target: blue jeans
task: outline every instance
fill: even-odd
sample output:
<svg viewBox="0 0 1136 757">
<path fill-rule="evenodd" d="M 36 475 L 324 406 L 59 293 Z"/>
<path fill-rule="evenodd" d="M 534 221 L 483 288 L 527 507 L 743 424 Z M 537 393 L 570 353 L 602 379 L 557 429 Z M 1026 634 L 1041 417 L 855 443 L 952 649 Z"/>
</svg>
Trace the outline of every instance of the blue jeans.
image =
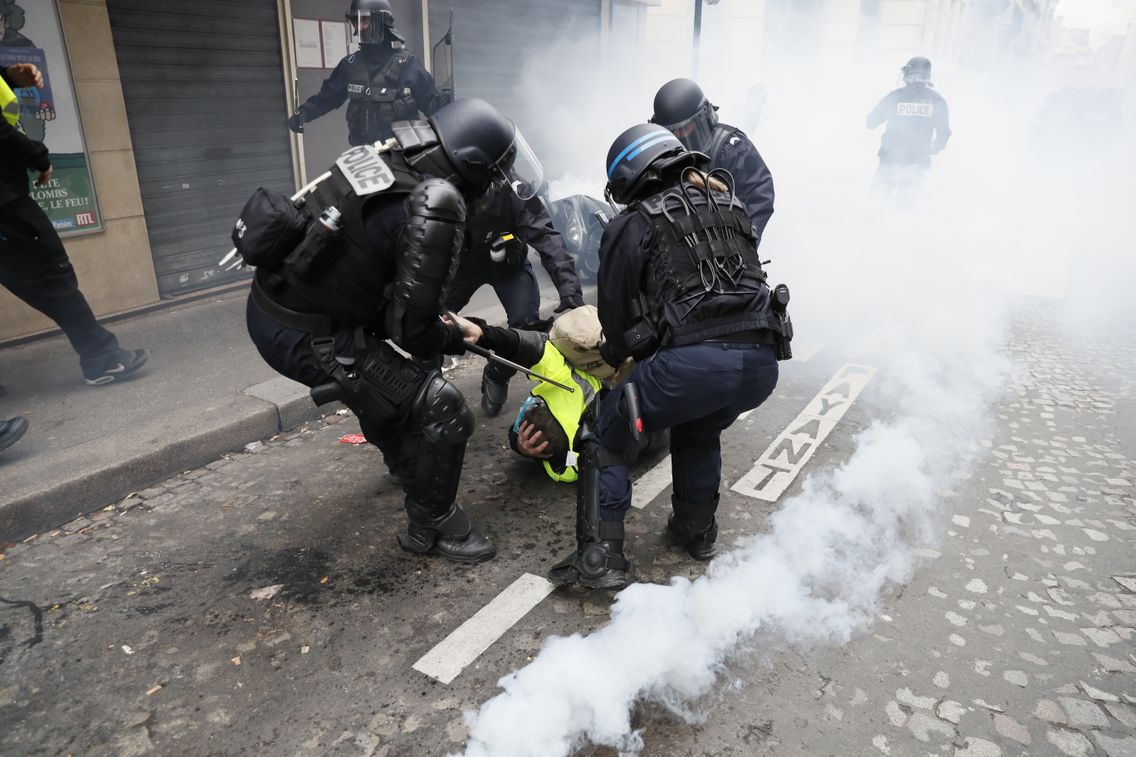
<svg viewBox="0 0 1136 757">
<path fill-rule="evenodd" d="M 669 428 L 674 498 L 689 503 L 709 503 L 717 498 L 721 475 L 720 435 L 742 412 L 757 407 L 770 396 L 778 380 L 778 366 L 772 346 L 710 342 L 662 350 L 636 366 L 628 379 L 637 386 L 644 425 L 651 433 Z M 602 520 L 622 520 L 631 502 L 631 484 L 627 465 L 618 464 L 601 468 L 599 498 Z M 628 421 L 619 414 L 620 386 L 603 396 L 599 410 L 599 435 L 601 444 L 609 451 L 620 455 L 632 441 Z"/>
</svg>

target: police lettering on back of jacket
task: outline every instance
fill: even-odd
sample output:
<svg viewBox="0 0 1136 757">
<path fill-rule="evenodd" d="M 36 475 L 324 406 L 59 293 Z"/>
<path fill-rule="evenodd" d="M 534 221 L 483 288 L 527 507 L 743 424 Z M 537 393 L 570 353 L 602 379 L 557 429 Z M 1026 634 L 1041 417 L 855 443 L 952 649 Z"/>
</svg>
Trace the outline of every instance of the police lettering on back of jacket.
<svg viewBox="0 0 1136 757">
<path fill-rule="evenodd" d="M 792 331 L 784 307 L 788 293 L 782 286 L 771 292 L 757 254 L 757 238 L 747 207 L 734 196 L 730 173 L 718 168 L 706 174 L 696 168 L 709 162 L 706 155 L 687 150 L 675 135 L 658 125 L 642 124 L 626 130 L 613 144 L 606 159 L 609 199 L 627 206 L 607 227 L 602 240 L 598 281 L 598 313 L 605 339 L 600 354 L 611 367 L 635 360 L 627 378 L 590 405 L 581 422 L 574 447 L 579 455 L 576 549 L 549 572 L 550 581 L 593 588 L 615 588 L 628 583 L 633 569 L 625 556 L 623 519 L 632 501 L 628 466 L 652 434 L 670 429 L 673 494 L 669 533 L 695 560 L 713 556 L 720 478 L 719 436 L 740 414 L 765 402 L 777 382 L 777 359 L 788 357 Z"/>
<path fill-rule="evenodd" d="M 948 109 L 945 99 L 931 87 L 931 61 L 922 57 L 914 57 L 902 69 L 904 86 L 886 95 L 867 116 L 866 123 L 870 130 L 886 123 L 878 154 L 880 161 L 874 184 L 876 190 L 894 197 L 900 205 L 910 204 L 913 195 L 931 164 L 931 156 L 943 150 L 950 136 Z"/>
<path fill-rule="evenodd" d="M 463 352 L 462 330 L 439 319 L 464 241 L 467 203 L 495 184 L 504 188 L 540 185 L 539 167 L 515 158 L 529 148 L 515 125 L 484 100 L 464 99 L 444 107 L 428 120 L 395 122 L 393 143 L 355 146 L 341 156 L 324 179 L 293 199 L 261 189 L 247 202 L 232 238 L 244 260 L 257 267 L 247 310 L 248 331 L 264 360 L 280 373 L 308 386 L 317 405 L 339 399 L 356 414 L 365 438 L 381 450 L 388 467 L 404 488 L 408 527 L 398 541 L 408 552 L 437 554 L 454 561 L 472 563 L 493 557 L 496 547 L 476 531 L 456 501 L 466 443 L 474 428 L 474 418 L 460 391 L 432 367 L 439 355 Z M 388 338 L 409 354 L 426 360 L 410 360 L 387 343 Z"/>
<path fill-rule="evenodd" d="M 304 125 L 347 103 L 348 142 L 352 145 L 361 145 L 389 139 L 392 135 L 391 126 L 394 122 L 418 118 L 420 112 L 430 116 L 446 103 L 436 90 L 434 79 L 418 59 L 405 46 L 405 40 L 394 27 L 394 16 L 389 0 L 353 0 L 346 16 L 360 50 L 342 59 L 321 87 L 320 92 L 304 101 L 288 121 L 289 128 L 296 133 L 303 133 Z"/>
</svg>

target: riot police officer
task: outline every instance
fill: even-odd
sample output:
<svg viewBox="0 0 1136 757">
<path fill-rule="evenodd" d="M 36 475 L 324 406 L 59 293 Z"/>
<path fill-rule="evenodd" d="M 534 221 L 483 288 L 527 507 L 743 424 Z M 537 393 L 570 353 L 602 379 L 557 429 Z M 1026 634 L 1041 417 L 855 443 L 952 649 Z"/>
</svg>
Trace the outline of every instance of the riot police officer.
<svg viewBox="0 0 1136 757">
<path fill-rule="evenodd" d="M 409 525 L 399 544 L 412 553 L 435 553 L 456 562 L 477 562 L 494 556 L 495 545 L 472 529 L 469 518 L 455 503 L 466 443 L 474 428 L 473 416 L 459 390 L 443 378 L 430 359 L 462 352 L 461 328 L 439 321 L 442 304 L 463 243 L 467 202 L 495 182 L 505 186 L 540 184 L 539 167 L 517 157 L 531 154 L 515 125 L 485 101 L 465 98 L 445 107 L 428 120 L 394 123 L 395 147 L 358 146 L 346 152 L 298 208 L 282 196 L 258 191 L 245 207 L 233 235 L 239 250 L 257 269 L 247 311 L 248 332 L 265 361 L 280 373 L 311 387 L 317 402 L 339 399 L 356 413 L 366 439 L 379 448 L 403 485 Z M 389 339 L 420 361 L 406 358 L 384 340 Z"/>
<path fill-rule="evenodd" d="M 536 196 L 523 200 L 507 189 L 493 189 L 472 204 L 468 224 L 469 245 L 463 254 L 447 300 L 447 308 L 456 312 L 464 307 L 476 291 L 486 284 L 491 285 L 505 309 L 508 325 L 514 328 L 535 328 L 539 320 L 540 295 L 536 276 L 528 259 L 529 245 L 536 250 L 560 297 L 557 313 L 584 305 L 581 284 L 573 261 L 541 200 Z M 507 399 L 508 383 L 514 373 L 512 369 L 490 362 L 483 369 L 481 407 L 490 418 L 498 415 Z"/>
<path fill-rule="evenodd" d="M 757 253 L 756 240 L 747 209 L 733 194 L 728 173 L 718 169 L 707 175 L 695 170 L 708 156 L 687 150 L 675 135 L 658 125 L 641 124 L 624 131 L 612 144 L 606 162 L 609 198 L 627 206 L 608 226 L 602 238 L 598 279 L 598 310 L 605 338 L 600 354 L 613 367 L 632 357 L 636 363 L 628 378 L 592 404 L 582 420 L 575 447 L 580 456 L 577 501 L 577 549 L 550 571 L 550 579 L 557 584 L 577 583 L 588 588 L 616 588 L 628 582 L 631 567 L 624 554 L 623 519 L 632 499 L 628 463 L 637 436 L 670 428 L 673 486 L 673 513 L 667 526 L 672 538 L 697 560 L 710 559 L 718 531 L 716 519 L 721 471 L 719 436 L 741 413 L 762 404 L 774 390 L 778 375 L 776 344 L 791 334 L 773 310 L 771 296 Z"/>
<path fill-rule="evenodd" d="M 678 78 L 665 83 L 657 92 L 654 101 L 654 113 L 650 123 L 659 124 L 670 130 L 689 151 L 703 153 L 709 157 L 708 169 L 724 168 L 732 175 L 738 197 L 742 200 L 756 231 L 759 242 L 774 210 L 774 188 L 772 176 L 760 153 L 742 130 L 719 121 L 717 113 L 718 108 L 709 101 L 698 84 L 690 79 Z"/>
<path fill-rule="evenodd" d="M 880 161 L 874 184 L 875 188 L 890 195 L 894 193 L 898 202 L 907 204 L 931 163 L 931 156 L 943 150 L 950 136 L 948 109 L 945 99 L 931 87 L 931 63 L 926 57 L 913 57 L 901 68 L 904 86 L 891 92 L 883 98 L 867 116 L 866 125 L 870 130 L 887 123 L 878 154 Z"/>
<path fill-rule="evenodd" d="M 418 118 L 420 112 L 429 116 L 445 104 L 436 91 L 434 79 L 418 59 L 405 46 L 405 39 L 394 29 L 394 16 L 389 0 L 353 0 L 346 16 L 360 47 L 359 51 L 342 59 L 322 85 L 319 92 L 300 105 L 287 124 L 292 131 L 302 134 L 305 123 L 316 119 L 347 102 L 348 144 L 359 145 L 390 139 L 392 122 Z"/>
</svg>

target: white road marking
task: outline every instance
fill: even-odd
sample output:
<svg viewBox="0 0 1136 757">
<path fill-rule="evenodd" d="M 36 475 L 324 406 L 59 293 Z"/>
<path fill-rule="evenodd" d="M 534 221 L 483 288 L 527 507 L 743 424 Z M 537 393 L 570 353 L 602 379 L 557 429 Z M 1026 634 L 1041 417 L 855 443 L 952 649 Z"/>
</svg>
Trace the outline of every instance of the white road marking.
<svg viewBox="0 0 1136 757">
<path fill-rule="evenodd" d="M 550 593 L 556 587 L 545 578 L 526 573 L 521 576 L 474 615 L 413 664 L 414 669 L 444 684 L 449 684 L 469 665 Z"/>
<path fill-rule="evenodd" d="M 667 455 L 648 471 L 633 482 L 633 492 L 631 505 L 636 508 L 643 509 L 671 484 L 671 457 Z"/>
<path fill-rule="evenodd" d="M 875 373 L 876 368 L 846 363 L 795 419 L 769 446 L 750 471 L 734 484 L 733 491 L 767 502 L 775 502 L 795 479 L 822 442 L 830 433 Z"/>
</svg>

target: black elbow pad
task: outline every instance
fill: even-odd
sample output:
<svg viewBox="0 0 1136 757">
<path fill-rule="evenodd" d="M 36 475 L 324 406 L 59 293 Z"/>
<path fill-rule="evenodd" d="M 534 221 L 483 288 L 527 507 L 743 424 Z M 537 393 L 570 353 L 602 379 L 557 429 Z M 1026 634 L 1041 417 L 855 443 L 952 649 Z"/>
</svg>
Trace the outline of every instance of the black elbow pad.
<svg viewBox="0 0 1136 757">
<path fill-rule="evenodd" d="M 417 185 L 407 200 L 409 217 L 402 234 L 396 276 L 391 295 L 397 312 L 423 318 L 430 318 L 438 315 L 443 304 L 449 284 L 456 270 L 463 241 L 466 206 L 463 197 L 452 184 L 442 179 L 429 179 Z"/>
</svg>

